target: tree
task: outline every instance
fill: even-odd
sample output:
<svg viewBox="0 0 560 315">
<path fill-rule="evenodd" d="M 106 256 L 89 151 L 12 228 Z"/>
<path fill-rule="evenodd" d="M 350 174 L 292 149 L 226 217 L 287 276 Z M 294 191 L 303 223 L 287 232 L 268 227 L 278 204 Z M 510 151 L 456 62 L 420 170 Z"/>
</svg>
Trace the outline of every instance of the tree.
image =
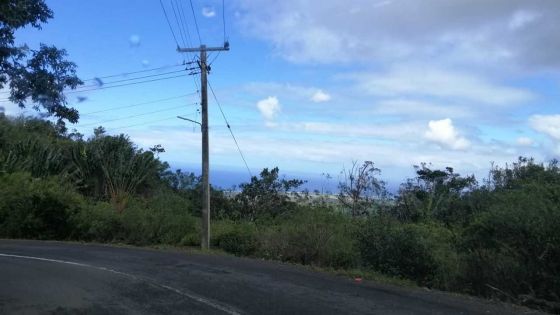
<svg viewBox="0 0 560 315">
<path fill-rule="evenodd" d="M 15 31 L 26 26 L 31 26 L 37 29 L 41 29 L 41 25 L 53 17 L 53 14 L 43 0 L 2 0 L 0 4 L 0 89 L 8 86 L 10 94 L 9 99 L 23 109 L 29 105 L 38 111 L 42 109 L 46 111 L 46 115 L 58 118 L 57 125 L 61 130 L 66 131 L 64 119 L 74 123 L 78 121 L 79 115 L 77 110 L 68 106 L 64 91 L 68 88 L 74 89 L 83 83 L 76 75 L 76 64 L 65 60 L 67 54 L 65 50 L 43 44 L 41 44 L 38 50 L 30 49 L 27 45 L 19 46 L 15 44 Z"/>
<path fill-rule="evenodd" d="M 279 169 L 276 167 L 271 170 L 264 168 L 260 175 L 260 179 L 255 176 L 252 177 L 250 183 L 244 183 L 239 186 L 242 190 L 235 198 L 239 206 L 239 215 L 243 218 L 253 221 L 259 216 L 262 215 L 274 217 L 290 209 L 293 205 L 288 194 L 302 185 L 305 181 L 297 179 L 293 179 L 287 180 L 283 178 L 279 180 Z"/>
<path fill-rule="evenodd" d="M 425 218 L 431 217 L 439 219 L 447 223 L 457 222 L 463 219 L 462 214 L 458 213 L 459 207 L 452 207 L 453 203 L 459 199 L 465 191 L 476 187 L 477 183 L 474 175 L 463 177 L 459 173 L 454 173 L 454 169 L 447 166 L 444 170 L 430 169 L 426 163 L 423 163 L 419 166 L 414 166 L 417 175 L 415 179 L 410 179 L 404 184 L 400 188 L 396 206 L 393 210 L 396 217 L 403 221 L 418 221 Z"/>
<path fill-rule="evenodd" d="M 361 166 L 355 160 L 349 170 L 343 169 L 341 173 L 343 180 L 339 184 L 339 192 L 338 199 L 344 207 L 348 208 L 352 216 L 355 217 L 366 214 L 373 208 L 375 201 L 386 194 L 385 183 L 377 178 L 376 176 L 380 174 L 380 169 L 376 168 L 373 162 L 369 161 L 365 161 Z"/>
</svg>

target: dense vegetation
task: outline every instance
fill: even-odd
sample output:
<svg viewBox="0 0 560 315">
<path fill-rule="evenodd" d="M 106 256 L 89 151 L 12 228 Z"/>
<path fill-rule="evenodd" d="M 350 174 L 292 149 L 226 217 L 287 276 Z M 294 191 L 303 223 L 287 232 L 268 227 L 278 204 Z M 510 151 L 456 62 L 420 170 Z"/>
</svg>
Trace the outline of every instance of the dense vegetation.
<svg viewBox="0 0 560 315">
<path fill-rule="evenodd" d="M 560 313 L 560 166 L 556 160 L 544 164 L 520 157 L 514 164 L 491 168 L 489 177 L 480 183 L 472 176 L 460 176 L 450 167 L 440 170 L 425 164 L 415 167 L 415 176 L 402 184 L 397 194 L 390 197 L 379 177 L 381 172 L 370 160 L 343 170 L 337 198 L 298 191 L 304 181 L 280 177 L 278 168 L 265 169 L 248 183 L 241 183 L 237 194 L 228 194 L 218 189 L 211 189 L 213 246 L 233 254 L 265 258 L 329 268 L 351 270 L 356 273 L 375 272 L 413 281 L 418 285 L 505 300 Z M 7 0 L 0 3 L 0 87 L 10 90 L 9 100 L 21 107 L 31 106 L 56 119 L 56 124 L 33 118 L 7 118 L 0 112 L 0 238 L 18 238 L 116 242 L 138 245 L 162 244 L 180 246 L 198 246 L 200 238 L 201 187 L 199 178 L 192 173 L 173 170 L 156 156 L 164 149 L 157 145 L 147 151 L 137 148 L 126 135 L 110 136 L 100 126 L 88 140 L 78 133 L 68 133 L 65 122 L 78 122 L 79 113 L 67 105 L 63 90 L 77 88 L 82 82 L 76 77 L 74 64 L 66 60 L 66 52 L 44 44 L 35 50 L 15 44 L 15 31 L 26 26 L 38 28 L 53 16 L 44 1 Z"/>
<path fill-rule="evenodd" d="M 248 183 L 240 184 L 238 194 L 229 194 L 212 188 L 213 222 L 213 246 L 236 255 L 252 256 L 337 269 L 372 271 L 414 281 L 419 285 L 511 301 L 560 313 L 560 166 L 556 160 L 543 165 L 524 157 L 509 165 L 491 168 L 490 177 L 479 184 L 473 176 L 462 176 L 450 168 L 439 170 L 425 164 L 415 167 L 415 176 L 403 184 L 396 195 L 390 196 L 384 191 L 379 170 L 369 161 L 343 172 L 345 176 L 337 199 L 297 191 L 304 181 L 283 179 L 277 168 L 265 169 Z M 168 165 L 156 157 L 162 148 L 157 146 L 147 151 L 137 148 L 125 135 L 109 136 L 99 127 L 88 140 L 77 134 L 69 134 L 46 121 L 30 118 L 9 118 L 0 116 L 0 237 L 115 242 L 142 245 L 164 244 L 180 246 L 195 246 L 199 245 L 200 190 L 199 178 L 191 173 L 170 170 Z"/>
</svg>

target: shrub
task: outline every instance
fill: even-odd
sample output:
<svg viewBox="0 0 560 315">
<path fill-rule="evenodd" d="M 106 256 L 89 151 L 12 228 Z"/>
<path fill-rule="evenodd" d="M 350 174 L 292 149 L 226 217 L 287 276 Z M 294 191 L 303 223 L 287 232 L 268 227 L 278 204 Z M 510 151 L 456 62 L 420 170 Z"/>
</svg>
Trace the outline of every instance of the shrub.
<svg viewBox="0 0 560 315">
<path fill-rule="evenodd" d="M 29 173 L 0 174 L 0 236 L 14 238 L 49 239 L 65 239 L 69 237 L 72 230 L 71 217 L 80 210 L 84 203 L 83 198 L 75 192 L 60 177 L 52 177 L 41 179 L 32 178 Z"/>
<path fill-rule="evenodd" d="M 181 197 L 168 192 L 161 192 L 146 201 L 138 199 L 132 199 L 127 209 L 122 213 L 117 212 L 109 202 L 100 202 L 87 206 L 73 217 L 73 223 L 75 227 L 73 237 L 80 240 L 105 242 L 116 241 L 139 245 L 159 244 L 180 245 L 196 245 L 192 242 L 197 240 L 199 233 L 195 220 L 189 213 L 189 203 Z"/>
<path fill-rule="evenodd" d="M 149 207 L 141 201 L 136 199 L 131 199 L 128 207 L 122 214 L 122 219 L 124 231 L 124 237 L 126 242 L 139 245 L 156 244 L 184 245 L 184 241 L 192 238 L 188 235 L 196 232 L 196 224 L 194 218 L 185 209 L 182 214 L 177 211 L 178 209 L 162 207 L 157 207 L 153 204 Z"/>
<path fill-rule="evenodd" d="M 378 271 L 391 275 L 411 279 L 417 282 L 418 284 L 441 288 L 449 288 L 456 279 L 458 271 L 458 257 L 453 245 L 453 239 L 451 231 L 435 223 L 403 224 L 387 217 L 375 217 L 368 220 L 363 226 L 358 237 L 361 256 L 366 265 Z"/>
<path fill-rule="evenodd" d="M 560 229 L 560 206 L 558 202 L 560 195 L 560 185 L 551 185 L 531 184 L 508 191 L 498 192 L 496 202 L 492 204 L 487 212 L 479 214 L 474 222 L 464 231 L 462 246 L 466 262 L 464 280 L 471 293 L 487 296 L 495 296 L 512 300 L 520 299 L 524 295 L 556 302 L 560 302 Z"/>
<path fill-rule="evenodd" d="M 228 220 L 216 221 L 212 226 L 212 230 L 213 238 L 211 239 L 212 245 L 232 254 L 240 256 L 248 256 L 252 255 L 256 252 L 258 247 L 257 238 L 257 228 L 254 223 L 246 222 L 236 222 Z"/>
<path fill-rule="evenodd" d="M 264 257 L 305 264 L 312 264 L 320 266 L 337 268 L 355 266 L 358 256 L 352 236 L 352 221 L 346 216 L 340 213 L 335 213 L 331 208 L 301 207 L 289 217 L 278 220 L 279 224 L 270 228 L 262 234 L 260 241 L 261 246 L 260 253 Z"/>
<path fill-rule="evenodd" d="M 99 202 L 94 204 L 90 204 L 86 206 L 79 212 L 73 218 L 74 229 L 72 237 L 76 239 L 87 241 L 109 242 L 114 241 L 122 241 L 124 238 L 122 217 L 114 209 L 108 202 Z"/>
</svg>

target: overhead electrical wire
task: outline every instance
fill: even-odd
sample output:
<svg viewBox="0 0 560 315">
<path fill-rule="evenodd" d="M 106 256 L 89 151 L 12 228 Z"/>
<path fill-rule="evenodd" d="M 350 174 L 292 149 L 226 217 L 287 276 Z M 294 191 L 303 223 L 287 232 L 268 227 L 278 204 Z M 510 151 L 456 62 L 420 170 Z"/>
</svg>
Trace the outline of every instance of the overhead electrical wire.
<svg viewBox="0 0 560 315">
<path fill-rule="evenodd" d="M 184 77 L 188 76 L 188 74 L 182 74 L 184 75 L 180 75 L 167 77 L 155 79 L 141 81 L 122 84 L 109 86 L 103 86 L 96 88 L 81 90 L 73 90 L 65 93 L 67 94 L 71 94 L 84 92 L 101 90 L 105 89 L 112 88 L 127 86 L 146 83 L 165 80 L 177 78 Z"/>
<path fill-rule="evenodd" d="M 104 76 L 101 76 L 83 80 L 84 81 L 91 81 L 99 79 L 106 79 L 115 77 L 126 76 L 134 74 L 142 73 L 160 70 L 165 69 L 182 66 L 185 66 L 185 64 L 176 64 L 174 65 L 169 65 L 153 68 L 136 71 L 130 72 L 125 72 L 123 73 Z"/>
<path fill-rule="evenodd" d="M 85 88 L 96 87 L 100 87 L 102 86 L 111 84 L 124 82 L 137 80 L 154 77 L 178 73 L 185 71 L 186 70 L 182 69 L 180 70 L 172 71 L 161 73 L 143 76 L 112 81 L 108 82 L 102 82 L 102 85 L 96 84 L 86 85 L 80 86 L 79 90 L 80 89 Z"/>
<path fill-rule="evenodd" d="M 184 103 L 181 105 L 162 109 L 154 111 L 141 113 L 140 114 L 125 116 L 127 117 L 122 117 L 106 120 L 98 122 L 84 124 L 80 124 L 79 127 L 83 127 L 102 124 L 104 123 L 122 120 L 139 117 L 153 114 L 168 111 L 177 109 L 185 107 Z"/>
<path fill-rule="evenodd" d="M 223 31 L 224 43 L 226 43 L 227 39 L 226 32 L 225 15 L 225 2 L 226 1 L 222 0 L 222 13 Z"/>
<path fill-rule="evenodd" d="M 67 92 L 64 92 L 64 94 L 71 94 L 87 92 L 92 91 L 103 90 L 105 89 L 121 87 L 133 85 L 159 81 L 178 78 L 182 77 L 186 77 L 189 75 L 187 74 L 182 74 L 184 75 L 180 75 L 167 77 L 155 79 L 133 82 L 121 84 L 108 86 L 102 86 L 95 88 L 87 89 L 71 90 Z M 0 103 L 2 103 L 13 102 L 8 98 L 6 99 L 0 99 Z"/>
<path fill-rule="evenodd" d="M 129 125 L 112 128 L 105 130 L 108 132 L 121 129 L 134 127 L 139 126 L 143 126 L 151 124 L 158 122 L 170 120 L 175 119 L 177 119 L 177 116 L 172 116 L 174 117 L 171 117 L 155 120 L 144 122 L 136 124 Z M 193 114 L 191 113 L 187 114 L 181 114 L 181 116 L 186 116 L 188 117 Z"/>
<path fill-rule="evenodd" d="M 184 12 L 183 3 L 183 1 L 180 1 L 178 5 L 177 5 L 179 9 L 179 15 L 181 19 L 181 20 L 184 24 L 187 37 L 187 43 L 189 46 L 189 48 L 192 44 L 192 40 L 189 29 L 188 22 L 188 21 Z"/>
<path fill-rule="evenodd" d="M 192 0 L 189 0 L 191 9 L 193 16 L 194 21 L 197 33 L 200 45 L 202 45 L 202 42 L 198 25 L 195 12 L 194 10 L 194 6 L 193 5 Z"/>
<path fill-rule="evenodd" d="M 106 132 L 108 132 L 121 129 L 134 127 L 138 126 L 142 126 L 158 122 L 170 120 L 174 119 L 178 119 L 174 116 L 172 117 L 162 119 L 154 120 L 146 122 L 135 124 L 124 126 L 120 126 L 115 128 L 107 129 Z"/>
<path fill-rule="evenodd" d="M 208 85 L 216 102 L 224 120 L 229 131 L 234 141 L 238 151 L 246 167 L 248 172 L 251 177 L 253 176 L 247 162 L 235 136 L 227 119 L 219 101 L 218 100 L 216 95 L 209 80 L 208 81 Z"/>
<path fill-rule="evenodd" d="M 223 38 L 224 44 L 228 41 L 226 33 L 225 13 L 225 5 L 224 0 L 222 0 L 222 15 L 223 33 Z M 217 54 L 212 59 L 209 64 L 211 66 L 218 57 L 220 56 L 221 50 L 217 52 Z"/>
<path fill-rule="evenodd" d="M 187 62 L 183 64 L 169 65 L 153 68 L 136 71 L 130 72 L 124 72 L 122 73 L 103 76 L 96 77 L 87 79 L 83 79 L 84 82 L 90 81 L 94 81 L 111 78 L 118 77 L 122 77 L 134 74 L 144 73 L 149 72 L 181 66 L 182 68 L 188 64 L 192 64 L 194 62 Z M 0 94 L 9 94 L 11 91 L 2 91 Z M 134 80 L 142 77 L 136 77 L 134 78 L 129 78 L 125 80 Z M 77 88 L 89 87 L 87 85 L 82 85 Z M 117 81 L 113 81 L 105 84 L 119 82 Z M 162 74 L 156 74 L 152 76 L 164 75 Z M 170 73 L 172 72 L 167 72 Z"/>
<path fill-rule="evenodd" d="M 172 0 L 170 0 L 170 3 L 172 8 L 173 14 L 175 18 L 175 21 L 179 30 L 179 33 L 183 43 L 183 46 L 187 46 L 186 45 L 185 35 L 183 33 L 184 26 L 181 22 L 178 16 L 178 14 L 175 6 L 176 2 Z"/>
<path fill-rule="evenodd" d="M 191 93 L 185 94 L 173 97 L 166 98 L 145 102 L 128 105 L 116 107 L 113 107 L 109 109 L 101 110 L 94 111 L 81 114 L 82 115 L 89 115 L 94 114 L 123 109 L 141 106 L 151 104 L 159 103 L 177 99 L 184 98 L 184 97 L 197 94 L 197 92 L 193 92 Z"/>
<path fill-rule="evenodd" d="M 178 47 L 179 47 L 179 43 L 176 37 L 166 11 L 164 6 L 162 0 L 159 0 L 160 4 L 164 14 L 166 20 L 173 37 L 177 46 Z"/>
<path fill-rule="evenodd" d="M 184 75 L 173 76 L 155 79 L 141 81 L 115 85 L 110 85 L 96 86 L 94 85 L 86 86 L 85 85 L 86 89 L 77 89 L 64 92 L 64 94 L 72 94 L 86 92 L 106 89 L 126 86 L 146 83 L 164 80 L 177 78 L 182 77 L 186 77 L 188 74 L 182 74 Z M 141 78 L 133 78 L 135 79 L 130 79 L 117 81 L 106 83 L 107 84 L 118 82 L 122 82 L 136 80 Z M 12 102 L 9 98 L 4 99 L 0 99 L 0 103 Z M 159 75 L 153 75 L 151 76 L 146 76 L 145 78 L 157 76 Z M 173 71 L 169 73 L 174 73 Z"/>
</svg>

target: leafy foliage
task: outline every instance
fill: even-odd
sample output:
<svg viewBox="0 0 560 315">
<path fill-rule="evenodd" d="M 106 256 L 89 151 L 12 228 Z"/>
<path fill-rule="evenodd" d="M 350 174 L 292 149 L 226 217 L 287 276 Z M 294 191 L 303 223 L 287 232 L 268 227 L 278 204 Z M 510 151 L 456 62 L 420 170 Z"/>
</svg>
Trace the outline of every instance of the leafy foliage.
<svg viewBox="0 0 560 315">
<path fill-rule="evenodd" d="M 333 268 L 357 268 L 415 281 L 419 285 L 502 299 L 558 313 L 560 309 L 560 229 L 560 168 L 556 160 L 542 165 L 526 157 L 504 167 L 493 166 L 488 180 L 479 186 L 473 176 L 461 176 L 451 168 L 433 169 L 426 164 L 416 167 L 416 177 L 403 185 L 393 201 L 368 193 L 355 194 L 357 209 L 367 209 L 368 216 L 352 215 L 352 203 L 310 202 L 295 191 L 304 181 L 294 179 L 288 180 L 280 177 L 278 168 L 264 169 L 260 176 L 240 186 L 242 190 L 235 196 L 218 189 L 212 188 L 212 245 L 230 253 Z M 163 244 L 194 246 L 199 245 L 200 229 L 199 224 L 201 187 L 199 177 L 190 172 L 172 171 L 151 152 L 138 149 L 125 135 L 107 136 L 102 128 L 97 128 L 93 137 L 85 140 L 62 131 L 52 124 L 38 119 L 0 117 L 0 237 L 77 240 L 107 242 L 121 242 L 140 245 Z M 371 164 L 365 164 L 372 172 L 376 180 L 379 173 Z"/>
<path fill-rule="evenodd" d="M 83 197 L 73 191 L 71 187 L 59 177 L 51 177 L 43 179 L 35 179 L 28 173 L 0 174 L 0 237 L 46 239 L 66 239 L 72 229 L 71 217 L 80 210 L 84 202 Z"/>
<path fill-rule="evenodd" d="M 358 259 L 355 243 L 352 235 L 353 227 L 351 219 L 341 213 L 337 213 L 328 208 L 310 207 L 300 207 L 290 215 L 279 220 L 276 225 L 264 232 L 260 239 L 261 246 L 259 250 L 261 255 L 270 258 L 305 264 L 312 264 L 327 267 L 341 268 L 354 266 Z"/>
<path fill-rule="evenodd" d="M 126 207 L 129 197 L 135 193 L 139 187 L 147 182 L 148 177 L 156 177 L 160 169 L 160 163 L 154 157 L 152 152 L 145 152 L 136 148 L 125 135 L 113 136 L 98 135 L 80 146 L 75 148 L 73 152 L 73 162 L 75 169 L 75 176 L 77 184 L 92 195 L 98 197 L 107 195 L 117 211 L 122 212 Z"/>
<path fill-rule="evenodd" d="M 456 217 L 456 205 L 459 203 L 464 192 L 475 187 L 476 183 L 474 176 L 463 177 L 454 172 L 453 168 L 448 167 L 443 170 L 432 170 L 424 163 L 419 166 L 415 166 L 417 177 L 409 180 L 401 186 L 396 202 L 396 206 L 392 212 L 399 220 L 416 222 L 432 218 L 437 219 L 449 224 L 456 222 L 460 219 Z"/>
<path fill-rule="evenodd" d="M 458 274 L 457 266 L 458 262 L 457 253 L 453 246 L 453 235 L 449 230 L 435 223 L 427 224 L 402 224 L 388 217 L 376 217 L 368 220 L 363 226 L 359 238 L 359 244 L 362 260 L 374 269 L 388 274 L 414 280 L 421 285 L 443 288 L 450 288 L 454 277 Z"/>
<path fill-rule="evenodd" d="M 36 51 L 26 46 L 16 46 L 14 32 L 19 29 L 29 25 L 40 30 L 42 24 L 47 22 L 53 15 L 43 0 L 5 0 L 0 3 L 0 62 L 0 89 L 8 85 L 10 92 L 10 100 L 23 108 L 30 104 L 37 110 L 44 109 L 49 116 L 54 116 L 58 118 L 58 126 L 61 131 L 66 131 L 64 119 L 74 123 L 78 121 L 79 115 L 76 109 L 67 106 L 66 98 L 63 92 L 67 87 L 73 89 L 83 83 L 76 75 L 76 64 L 65 60 L 67 54 L 65 50 L 43 44 Z"/>
<path fill-rule="evenodd" d="M 236 215 L 241 218 L 253 221 L 260 216 L 266 216 L 275 217 L 294 208 L 295 203 L 291 201 L 290 197 L 288 194 L 302 185 L 304 181 L 296 179 L 287 180 L 283 178 L 279 179 L 279 169 L 276 167 L 271 170 L 265 168 L 260 174 L 260 178 L 253 176 L 250 183 L 244 183 L 239 186 L 243 190 L 234 198 L 238 205 L 238 209 Z"/>
</svg>

